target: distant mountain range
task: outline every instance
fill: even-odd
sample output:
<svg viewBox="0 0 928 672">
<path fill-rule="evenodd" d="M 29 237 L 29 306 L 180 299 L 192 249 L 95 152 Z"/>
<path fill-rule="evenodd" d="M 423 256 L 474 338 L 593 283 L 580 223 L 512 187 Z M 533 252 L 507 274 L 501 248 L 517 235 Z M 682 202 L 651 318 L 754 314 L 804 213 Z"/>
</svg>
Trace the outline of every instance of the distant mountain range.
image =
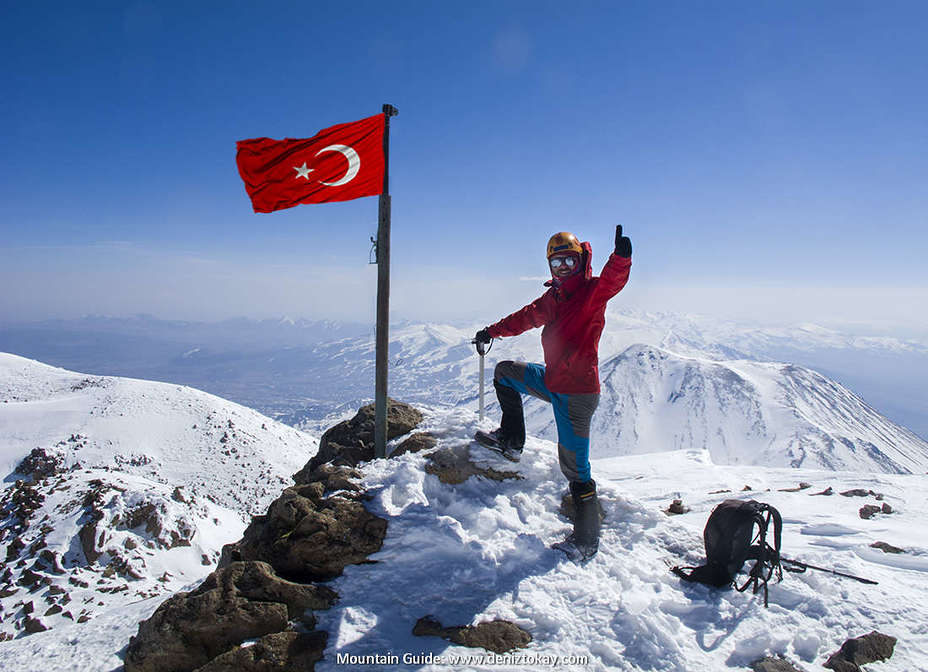
<svg viewBox="0 0 928 672">
<path fill-rule="evenodd" d="M 289 319 L 261 320 L 236 319 L 217 323 L 179 322 L 139 316 L 126 319 L 91 317 L 75 320 L 0 326 L 0 349 L 74 370 L 163 381 L 192 386 L 249 406 L 287 423 L 319 429 L 340 413 L 348 413 L 373 397 L 373 326 Z M 858 333 L 837 331 L 810 324 L 787 327 L 732 323 L 703 317 L 633 311 L 610 312 L 599 352 L 604 364 L 634 344 L 646 344 L 677 355 L 718 361 L 741 360 L 793 363 L 817 371 L 854 391 L 886 417 L 928 439 L 928 338 L 897 339 L 875 329 Z M 399 398 L 448 405 L 471 402 L 476 393 L 476 356 L 468 341 L 480 324 L 397 323 L 391 326 L 390 393 Z M 541 361 L 538 331 L 496 342 L 487 362 L 510 357 Z"/>
</svg>

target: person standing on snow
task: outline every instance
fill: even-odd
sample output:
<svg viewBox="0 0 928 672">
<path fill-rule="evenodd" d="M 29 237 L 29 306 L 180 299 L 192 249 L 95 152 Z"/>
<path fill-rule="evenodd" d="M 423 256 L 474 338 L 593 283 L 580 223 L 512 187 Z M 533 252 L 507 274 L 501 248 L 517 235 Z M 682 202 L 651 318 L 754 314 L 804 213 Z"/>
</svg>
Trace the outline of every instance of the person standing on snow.
<svg viewBox="0 0 928 672">
<path fill-rule="evenodd" d="M 570 491 L 577 510 L 573 533 L 566 539 L 587 559 L 598 550 L 600 524 L 595 482 L 592 478 L 589 459 L 591 418 L 599 402 L 598 344 L 605 322 L 606 303 L 626 285 L 630 273 L 632 248 L 620 225 L 615 230 L 615 248 L 598 278 L 591 274 L 591 245 L 566 232 L 554 234 L 548 242 L 547 257 L 552 277 L 545 285 L 550 287 L 541 297 L 518 311 L 477 332 L 475 342 L 488 343 L 494 338 L 514 336 L 541 325 L 545 365 L 512 361 L 500 361 L 494 371 L 494 384 L 502 412 L 500 427 L 489 433 L 477 432 L 476 440 L 500 452 L 513 461 L 519 461 L 525 440 L 525 427 L 521 394 L 529 394 L 552 404 L 558 433 L 559 466 L 569 482 Z"/>
</svg>

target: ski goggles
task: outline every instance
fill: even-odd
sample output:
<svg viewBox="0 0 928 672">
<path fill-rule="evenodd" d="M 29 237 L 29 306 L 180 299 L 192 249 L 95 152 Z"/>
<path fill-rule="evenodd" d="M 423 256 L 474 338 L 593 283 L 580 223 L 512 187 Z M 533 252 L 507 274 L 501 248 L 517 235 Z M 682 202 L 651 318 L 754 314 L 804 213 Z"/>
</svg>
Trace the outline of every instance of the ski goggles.
<svg viewBox="0 0 928 672">
<path fill-rule="evenodd" d="M 553 257 L 549 260 L 549 264 L 552 269 L 558 269 L 563 266 L 572 269 L 578 264 L 578 259 L 573 256 L 568 256 L 566 257 Z"/>
</svg>

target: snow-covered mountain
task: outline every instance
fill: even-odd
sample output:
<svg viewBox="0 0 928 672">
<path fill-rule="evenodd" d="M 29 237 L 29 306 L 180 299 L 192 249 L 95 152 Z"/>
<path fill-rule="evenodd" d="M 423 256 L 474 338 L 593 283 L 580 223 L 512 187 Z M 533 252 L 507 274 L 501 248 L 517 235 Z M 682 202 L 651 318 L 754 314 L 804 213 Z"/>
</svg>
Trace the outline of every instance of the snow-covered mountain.
<svg viewBox="0 0 928 672">
<path fill-rule="evenodd" d="M 715 464 L 749 464 L 895 473 L 923 473 L 928 470 L 928 442 L 883 416 L 850 390 L 816 371 L 798 365 L 752 360 L 736 350 L 711 347 L 712 339 L 681 344 L 676 336 L 662 339 L 682 347 L 683 353 L 635 342 L 617 350 L 631 337 L 658 338 L 649 323 L 628 318 L 608 331 L 600 351 L 617 353 L 601 361 L 602 396 L 591 427 L 593 457 L 606 457 L 677 450 L 704 450 Z M 412 403 L 475 408 L 479 363 L 469 342 L 471 330 L 456 327 L 416 324 L 395 329 L 391 336 L 390 393 Z M 339 368 L 348 371 L 348 377 L 373 376 L 374 350 L 371 340 L 351 338 L 316 346 L 331 364 L 325 376 L 336 376 Z M 491 383 L 494 364 L 505 359 L 544 361 L 537 332 L 495 342 L 486 360 L 488 414 L 498 419 L 498 408 Z M 554 441 L 557 433 L 549 405 L 526 397 L 526 422 L 530 433 Z M 312 432 L 320 432 L 341 415 L 303 425 Z"/>
<path fill-rule="evenodd" d="M 601 365 L 602 397 L 591 428 L 594 458 L 679 450 L 704 451 L 713 464 L 749 464 L 780 467 L 802 467 L 859 472 L 923 473 L 928 470 L 928 442 L 886 419 L 848 389 L 818 373 L 796 365 L 739 360 L 725 361 L 683 356 L 651 346 L 634 345 Z M 532 401 L 526 422 L 534 434 L 555 440 L 556 430 L 550 410 L 542 403 Z"/>
<path fill-rule="evenodd" d="M 318 449 L 317 439 L 244 407 L 194 389 L 156 382 L 77 374 L 13 355 L 0 354 L 0 469 L 5 477 L 0 538 L 7 551 L 0 568 L 0 639 L 89 619 L 113 606 L 171 592 L 205 575 L 216 561 L 222 545 L 238 538 L 251 516 L 259 514 Z"/>
</svg>

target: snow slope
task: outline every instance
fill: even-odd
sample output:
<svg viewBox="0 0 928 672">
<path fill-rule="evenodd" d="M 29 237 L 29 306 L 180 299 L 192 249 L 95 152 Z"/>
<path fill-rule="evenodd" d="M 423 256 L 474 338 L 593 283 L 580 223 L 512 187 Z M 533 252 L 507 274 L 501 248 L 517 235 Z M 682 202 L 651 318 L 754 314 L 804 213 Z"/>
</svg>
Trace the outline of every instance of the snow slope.
<svg viewBox="0 0 928 672">
<path fill-rule="evenodd" d="M 497 482 L 475 477 L 459 485 L 447 485 L 425 472 L 422 453 L 367 464 L 363 472 L 372 510 L 389 520 L 388 536 L 374 563 L 350 567 L 332 586 L 342 597 L 332 610 L 317 613 L 320 628 L 329 631 L 329 645 L 319 671 L 339 670 L 337 655 L 440 656 L 443 662 L 367 666 L 363 669 L 469 670 L 538 669 L 543 666 L 499 658 L 486 665 L 483 651 L 459 647 L 440 639 L 415 637 L 410 633 L 416 620 L 430 613 L 449 626 L 500 618 L 511 620 L 530 632 L 534 640 L 520 653 L 536 660 L 560 660 L 559 669 L 696 672 L 743 669 L 763 654 L 783 654 L 807 670 L 816 670 L 846 638 L 877 630 L 899 638 L 893 658 L 868 669 L 901 672 L 923 669 L 928 651 L 928 534 L 922 524 L 928 512 L 928 481 L 924 475 L 872 474 L 792 468 L 711 465 L 704 451 L 679 451 L 598 459 L 593 466 L 606 516 L 601 552 L 586 566 L 575 565 L 547 546 L 570 529 L 557 510 L 566 485 L 558 469 L 554 443 L 531 437 L 521 464 L 514 465 L 472 445 L 472 458 L 500 469 L 516 469 L 522 479 Z M 879 581 L 874 587 L 820 572 L 786 574 L 782 583 L 770 585 L 770 608 L 765 610 L 760 596 L 682 583 L 668 571 L 671 564 L 694 564 L 702 558 L 701 530 L 712 507 L 727 497 L 760 499 L 778 507 L 784 518 L 784 555 Z M 121 607 L 92 621 L 0 644 L 0 665 L 9 670 L 117 670 L 118 652 L 135 632 L 137 620 L 154 610 L 157 600 Z M 471 411 L 431 408 L 424 426 L 439 438 L 438 449 L 466 444 L 477 426 Z M 830 486 L 836 493 L 855 488 L 875 491 L 895 511 L 863 521 L 856 511 L 876 497 L 815 496 Z M 672 517 L 662 511 L 678 497 L 693 511 Z M 880 540 L 903 548 L 904 554 L 888 554 L 869 545 Z M 812 486 L 798 491 L 799 481 Z"/>
<path fill-rule="evenodd" d="M 82 375 L 7 354 L 0 354 L 0 469 L 5 477 L 0 518 L 0 541 L 8 548 L 0 569 L 0 637 L 16 636 L 32 617 L 48 629 L 92 618 L 117 606 L 170 592 L 206 575 L 215 563 L 222 545 L 238 539 L 251 515 L 261 513 L 319 447 L 316 439 L 241 406 L 190 388 L 138 380 Z"/>
</svg>

